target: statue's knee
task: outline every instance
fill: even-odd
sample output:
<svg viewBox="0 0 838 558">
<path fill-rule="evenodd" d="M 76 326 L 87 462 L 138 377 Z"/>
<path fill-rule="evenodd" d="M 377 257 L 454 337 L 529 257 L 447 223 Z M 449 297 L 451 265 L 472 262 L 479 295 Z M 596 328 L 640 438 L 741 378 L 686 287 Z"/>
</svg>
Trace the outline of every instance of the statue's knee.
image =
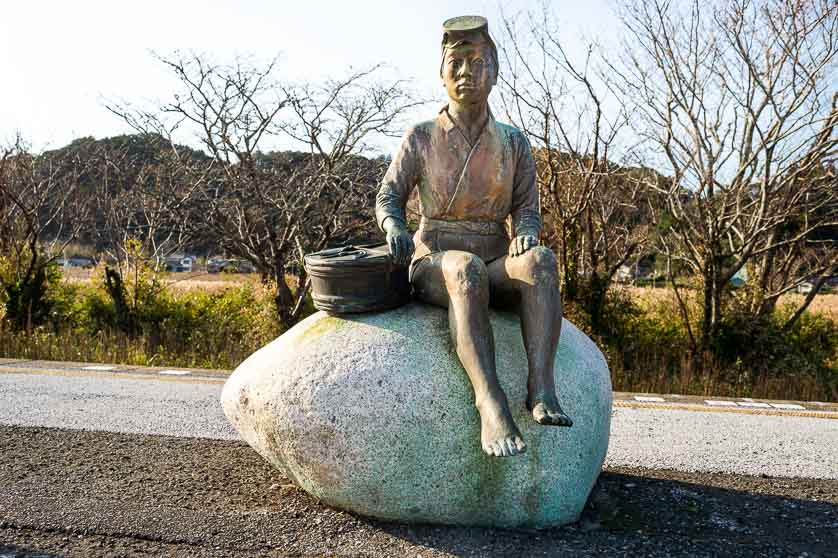
<svg viewBox="0 0 838 558">
<path fill-rule="evenodd" d="M 553 252 L 548 248 L 541 246 L 536 246 L 527 251 L 523 256 L 527 274 L 538 282 L 549 283 L 556 284 L 558 276 L 557 261 Z"/>
<path fill-rule="evenodd" d="M 450 290 L 459 294 L 469 296 L 488 296 L 488 272 L 485 265 L 479 257 L 464 252 L 462 253 L 446 255 L 443 265 L 443 273 Z"/>
</svg>

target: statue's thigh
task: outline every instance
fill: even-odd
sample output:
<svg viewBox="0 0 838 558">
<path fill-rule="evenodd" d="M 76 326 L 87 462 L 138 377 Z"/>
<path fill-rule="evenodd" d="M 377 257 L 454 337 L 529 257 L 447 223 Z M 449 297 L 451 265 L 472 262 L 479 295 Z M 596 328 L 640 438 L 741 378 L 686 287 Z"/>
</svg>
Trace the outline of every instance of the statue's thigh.
<svg viewBox="0 0 838 558">
<path fill-rule="evenodd" d="M 515 310 L 520 303 L 520 290 L 521 284 L 520 280 L 515 279 L 516 272 L 514 259 L 507 256 L 503 256 L 487 264 L 488 275 L 490 286 L 490 303 L 493 307 L 511 310 Z"/>
<path fill-rule="evenodd" d="M 416 298 L 424 302 L 438 306 L 448 307 L 449 297 L 442 268 L 442 257 L 445 252 L 437 252 L 429 254 L 413 264 L 414 265 L 411 276 L 411 280 Z"/>
<path fill-rule="evenodd" d="M 414 263 L 411 279 L 416 297 L 421 301 L 443 307 L 447 307 L 452 297 L 463 296 L 470 296 L 468 288 L 464 290 L 464 286 L 481 289 L 489 289 L 485 264 L 473 253 L 457 250 L 449 250 L 429 254 L 421 259 Z"/>
</svg>

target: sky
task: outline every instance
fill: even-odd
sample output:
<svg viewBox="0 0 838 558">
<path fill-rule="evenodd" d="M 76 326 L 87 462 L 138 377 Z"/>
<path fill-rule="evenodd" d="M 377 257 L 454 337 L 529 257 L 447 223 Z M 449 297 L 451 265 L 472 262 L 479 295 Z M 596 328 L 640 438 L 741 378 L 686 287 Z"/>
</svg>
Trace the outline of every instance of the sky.
<svg viewBox="0 0 838 558">
<path fill-rule="evenodd" d="M 266 60 L 279 55 L 282 78 L 293 81 L 314 80 L 347 74 L 350 70 L 385 62 L 401 77 L 411 79 L 416 90 L 441 102 L 445 99 L 438 73 L 442 21 L 457 15 L 476 14 L 488 17 L 490 30 L 499 25 L 501 9 L 508 14 L 539 8 L 538 0 L 399 1 L 371 0 L 342 1 L 258 0 L 146 0 L 137 3 L 120 0 L 30 0 L 4 5 L 0 25 L 0 143 L 19 132 L 37 150 L 62 146 L 80 136 L 104 137 L 132 132 L 127 125 L 104 108 L 105 101 L 125 100 L 140 104 L 169 99 L 174 89 L 174 80 L 150 52 L 167 53 L 179 48 L 207 54 L 218 62 L 243 54 Z M 572 54 L 582 54 L 589 41 L 615 33 L 616 22 L 607 0 L 552 0 L 551 5 L 560 20 L 563 41 Z"/>
</svg>

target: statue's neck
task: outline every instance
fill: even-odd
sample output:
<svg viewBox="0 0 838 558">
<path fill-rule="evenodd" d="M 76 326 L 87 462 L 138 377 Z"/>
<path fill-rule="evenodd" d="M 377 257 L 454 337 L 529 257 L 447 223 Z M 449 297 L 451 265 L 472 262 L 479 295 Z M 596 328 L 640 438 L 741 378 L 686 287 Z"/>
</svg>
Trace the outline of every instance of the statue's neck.
<svg viewBox="0 0 838 558">
<path fill-rule="evenodd" d="M 488 103 L 470 104 L 463 104 L 451 101 L 448 106 L 448 111 L 450 115 L 454 120 L 473 141 L 476 141 L 478 135 L 483 128 L 489 116 L 488 107 Z"/>
</svg>

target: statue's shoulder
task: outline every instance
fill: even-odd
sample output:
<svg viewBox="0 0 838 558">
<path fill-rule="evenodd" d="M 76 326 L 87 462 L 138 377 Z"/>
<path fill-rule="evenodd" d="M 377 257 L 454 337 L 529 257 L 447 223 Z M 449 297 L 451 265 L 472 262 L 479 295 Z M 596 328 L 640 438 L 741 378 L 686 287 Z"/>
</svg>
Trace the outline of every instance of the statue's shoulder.
<svg viewBox="0 0 838 558">
<path fill-rule="evenodd" d="M 520 148 L 529 149 L 529 140 L 523 131 L 513 126 L 496 120 L 495 122 L 498 135 L 509 145 L 513 146 L 513 148 Z"/>
<path fill-rule="evenodd" d="M 413 140 L 430 138 L 434 131 L 438 127 L 438 123 L 436 119 L 431 119 L 416 123 L 408 127 L 404 135 L 405 139 L 413 139 Z"/>
</svg>

